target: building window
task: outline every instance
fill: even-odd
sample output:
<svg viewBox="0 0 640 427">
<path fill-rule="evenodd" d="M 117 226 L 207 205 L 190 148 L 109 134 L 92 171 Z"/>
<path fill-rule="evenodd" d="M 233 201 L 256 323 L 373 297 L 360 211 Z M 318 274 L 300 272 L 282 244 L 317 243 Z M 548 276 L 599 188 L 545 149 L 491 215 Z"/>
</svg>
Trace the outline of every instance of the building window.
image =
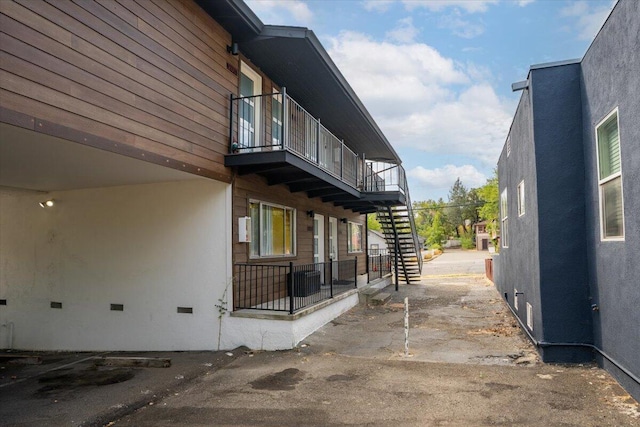
<svg viewBox="0 0 640 427">
<path fill-rule="evenodd" d="M 506 187 L 501 194 L 500 200 L 501 222 L 501 243 L 502 247 L 507 248 L 508 246 L 508 212 L 507 208 L 508 206 L 507 191 Z"/>
<path fill-rule="evenodd" d="M 369 255 L 375 256 L 380 254 L 379 244 L 370 244 L 370 251 Z"/>
<path fill-rule="evenodd" d="M 507 156 L 508 158 L 511 152 L 511 137 L 510 134 L 507 138 L 506 145 L 506 147 Z"/>
<path fill-rule="evenodd" d="M 294 256 L 296 242 L 295 236 L 296 210 L 292 208 L 262 202 L 250 201 L 250 213 L 252 228 L 252 238 L 250 248 L 250 256 L 255 258 L 258 257 L 281 257 Z"/>
<path fill-rule="evenodd" d="M 525 180 L 521 181 L 517 188 L 518 206 L 518 215 L 521 216 L 525 214 L 525 186 L 524 181 Z"/>
<path fill-rule="evenodd" d="M 618 114 L 617 108 L 605 118 L 596 128 L 596 132 L 598 156 L 599 189 L 601 232 L 602 239 L 619 239 L 624 238 L 624 221 L 622 185 L 621 159 L 619 133 Z"/>
<path fill-rule="evenodd" d="M 348 222 L 348 240 L 347 244 L 349 253 L 356 252 L 362 252 L 363 232 L 363 225 L 351 222 Z"/>
</svg>

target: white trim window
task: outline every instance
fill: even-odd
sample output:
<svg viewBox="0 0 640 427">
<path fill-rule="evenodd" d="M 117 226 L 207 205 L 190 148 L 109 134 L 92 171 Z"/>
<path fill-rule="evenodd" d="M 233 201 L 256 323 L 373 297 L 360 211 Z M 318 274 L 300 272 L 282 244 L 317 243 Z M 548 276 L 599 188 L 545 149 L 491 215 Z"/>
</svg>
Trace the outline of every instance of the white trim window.
<svg viewBox="0 0 640 427">
<path fill-rule="evenodd" d="M 363 225 L 358 223 L 348 222 L 348 226 L 347 235 L 348 239 L 347 244 L 347 248 L 349 253 L 362 252 L 363 244 Z"/>
<path fill-rule="evenodd" d="M 523 216 L 525 213 L 525 187 L 524 180 L 519 183 L 517 188 L 518 206 L 518 216 Z"/>
<path fill-rule="evenodd" d="M 251 200 L 249 206 L 252 228 L 252 238 L 250 246 L 250 258 L 269 257 L 286 257 L 295 256 L 296 252 L 296 210 L 289 207 Z"/>
<path fill-rule="evenodd" d="M 599 197 L 601 232 L 601 240 L 624 240 L 624 216 L 621 159 L 618 114 L 617 108 L 596 126 Z"/>
<path fill-rule="evenodd" d="M 503 248 L 508 248 L 508 198 L 507 187 L 501 193 L 500 201 L 501 223 L 501 244 Z"/>
</svg>

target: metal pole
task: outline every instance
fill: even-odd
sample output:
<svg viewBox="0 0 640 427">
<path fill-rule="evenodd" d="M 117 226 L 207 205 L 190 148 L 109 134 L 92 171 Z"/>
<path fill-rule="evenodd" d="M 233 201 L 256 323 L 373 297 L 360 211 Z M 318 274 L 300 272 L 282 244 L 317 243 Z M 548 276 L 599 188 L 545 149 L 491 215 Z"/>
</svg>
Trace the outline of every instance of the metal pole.
<svg viewBox="0 0 640 427">
<path fill-rule="evenodd" d="M 330 293 L 330 297 L 333 298 L 333 258 L 330 257 L 329 266 L 330 266 L 329 270 Z"/>
<path fill-rule="evenodd" d="M 230 112 L 229 133 L 229 152 L 233 154 L 233 148 L 232 150 L 233 142 L 233 113 L 234 115 L 233 108 L 233 94 L 230 94 Z"/>
<path fill-rule="evenodd" d="M 355 268 L 355 272 L 354 270 L 355 275 L 354 276 L 355 288 L 357 288 L 357 279 L 358 275 L 357 262 L 358 260 L 356 255 L 355 260 L 354 266 Z"/>
<path fill-rule="evenodd" d="M 362 172 L 361 176 L 362 176 L 361 187 L 363 191 L 366 191 L 366 160 L 365 153 L 362 153 Z"/>
<path fill-rule="evenodd" d="M 370 265 L 370 255 L 371 257 L 368 239 L 368 215 L 370 214 L 365 214 L 365 237 L 366 257 L 366 261 L 365 259 L 366 265 L 367 283 L 371 282 L 370 281 L 369 275 Z"/>
<path fill-rule="evenodd" d="M 317 119 L 317 123 L 316 142 L 316 164 L 320 164 L 320 125 L 321 127 L 320 119 Z"/>
<path fill-rule="evenodd" d="M 404 354 L 406 358 L 409 354 L 409 310 L 408 297 L 405 297 L 404 302 L 404 330 L 405 334 L 404 353 Z"/>
<path fill-rule="evenodd" d="M 285 141 L 288 136 L 286 131 L 288 123 L 288 119 L 287 115 L 288 113 L 287 102 L 286 87 L 282 87 L 282 131 L 281 129 L 282 137 L 281 146 L 284 151 L 285 145 Z"/>
<path fill-rule="evenodd" d="M 289 313 L 293 315 L 294 309 L 294 279 L 293 262 L 289 262 L 289 274 L 287 279 L 288 285 L 289 294 L 290 306 Z"/>
<path fill-rule="evenodd" d="M 340 164 L 341 168 L 340 175 L 341 180 L 343 179 L 344 161 L 344 140 L 342 140 L 341 143 L 341 160 Z"/>
</svg>

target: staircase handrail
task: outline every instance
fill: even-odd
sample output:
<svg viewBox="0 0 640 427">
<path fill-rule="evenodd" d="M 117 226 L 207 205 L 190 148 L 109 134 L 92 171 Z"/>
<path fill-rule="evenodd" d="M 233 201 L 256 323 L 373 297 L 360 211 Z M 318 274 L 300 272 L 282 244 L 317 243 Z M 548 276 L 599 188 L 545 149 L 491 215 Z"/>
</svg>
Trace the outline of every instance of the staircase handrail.
<svg viewBox="0 0 640 427">
<path fill-rule="evenodd" d="M 406 202 L 413 240 L 416 251 L 417 258 L 418 263 L 420 272 L 422 272 L 423 262 L 421 252 L 421 248 L 419 242 L 412 205 L 411 199 L 410 197 L 408 183 L 405 175 L 403 173 Z"/>
</svg>

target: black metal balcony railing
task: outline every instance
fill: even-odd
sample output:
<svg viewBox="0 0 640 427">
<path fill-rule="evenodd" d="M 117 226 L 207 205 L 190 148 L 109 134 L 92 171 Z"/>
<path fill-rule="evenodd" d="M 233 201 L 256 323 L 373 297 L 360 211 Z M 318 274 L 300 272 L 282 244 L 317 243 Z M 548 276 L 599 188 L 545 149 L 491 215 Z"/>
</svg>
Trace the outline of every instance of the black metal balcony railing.
<svg viewBox="0 0 640 427">
<path fill-rule="evenodd" d="M 401 165 L 383 162 L 365 161 L 365 169 L 363 191 L 368 192 L 384 192 L 395 191 L 407 194 L 407 183 L 404 169 Z"/>
<path fill-rule="evenodd" d="M 284 87 L 281 93 L 276 93 L 237 97 L 231 96 L 231 123 L 230 130 L 231 152 L 236 153 L 279 150 L 289 151 L 352 187 L 365 192 L 397 191 L 405 193 L 407 189 L 404 169 L 401 165 L 383 162 L 365 161 L 364 153 L 360 156 L 348 148 L 345 143 L 323 126 L 320 120 L 314 117 L 286 93 Z"/>
<path fill-rule="evenodd" d="M 391 273 L 392 269 L 392 256 L 385 250 L 381 250 L 379 254 L 375 254 L 369 255 L 368 276 L 369 281 L 377 279 L 385 276 Z"/>
<path fill-rule="evenodd" d="M 286 94 L 284 87 L 282 93 L 277 93 L 238 97 L 231 97 L 231 131 L 232 151 L 237 153 L 274 150 L 287 150 L 353 187 L 358 189 L 362 184 L 363 161 L 340 140 L 299 104 Z"/>
<path fill-rule="evenodd" d="M 340 294 L 357 287 L 357 259 L 298 265 L 291 263 L 287 265 L 235 264 L 236 271 L 234 287 L 234 310 L 251 309 L 288 312 L 292 314 L 302 309 L 334 297 Z"/>
</svg>

